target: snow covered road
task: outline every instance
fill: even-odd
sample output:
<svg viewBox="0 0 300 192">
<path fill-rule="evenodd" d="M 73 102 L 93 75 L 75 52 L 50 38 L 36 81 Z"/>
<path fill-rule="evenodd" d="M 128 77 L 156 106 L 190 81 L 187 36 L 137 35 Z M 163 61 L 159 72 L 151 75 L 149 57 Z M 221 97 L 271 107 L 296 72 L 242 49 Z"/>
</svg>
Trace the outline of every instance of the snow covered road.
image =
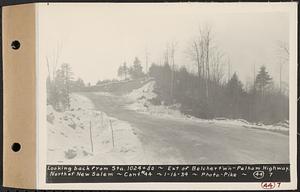
<svg viewBox="0 0 300 192">
<path fill-rule="evenodd" d="M 240 164 L 245 163 L 249 164 L 270 163 L 289 163 L 289 139 L 287 135 L 269 131 L 245 128 L 237 125 L 222 125 L 209 122 L 184 121 L 175 119 L 161 118 L 157 116 L 153 116 L 136 112 L 127 108 L 128 102 L 124 97 L 111 95 L 90 93 L 80 93 L 85 95 L 94 103 L 95 108 L 106 113 L 111 116 L 123 121 L 130 123 L 142 143 L 145 156 L 149 158 L 149 162 L 142 162 L 140 163 L 159 164 Z"/>
</svg>

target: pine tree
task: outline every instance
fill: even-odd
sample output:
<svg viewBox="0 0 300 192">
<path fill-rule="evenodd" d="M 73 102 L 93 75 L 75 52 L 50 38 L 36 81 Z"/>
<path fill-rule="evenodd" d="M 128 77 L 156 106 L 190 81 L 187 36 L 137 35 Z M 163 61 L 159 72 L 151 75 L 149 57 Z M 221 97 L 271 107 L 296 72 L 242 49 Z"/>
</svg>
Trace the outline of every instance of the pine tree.
<svg viewBox="0 0 300 192">
<path fill-rule="evenodd" d="M 123 65 L 123 69 L 124 79 L 126 80 L 127 79 L 127 75 L 129 71 L 129 70 L 127 66 L 126 62 L 124 62 Z"/>
<path fill-rule="evenodd" d="M 58 97 L 58 93 L 56 85 L 54 80 L 51 81 L 50 78 L 50 76 L 48 76 L 46 81 L 47 93 L 47 105 L 52 105 L 54 109 L 56 109 L 58 105 L 59 102 Z"/>
<path fill-rule="evenodd" d="M 267 67 L 263 66 L 259 68 L 261 69 L 260 70 L 256 77 L 255 84 L 255 89 L 259 92 L 261 96 L 263 96 L 265 95 L 267 90 L 268 90 L 270 84 L 271 86 L 272 82 L 272 79 L 266 70 L 266 68 Z"/>
<path fill-rule="evenodd" d="M 81 88 L 82 87 L 86 86 L 85 85 L 84 81 L 80 78 L 78 78 L 76 82 L 76 85 Z"/>
<path fill-rule="evenodd" d="M 79 78 L 75 81 L 71 81 L 71 85 L 70 87 L 71 91 L 83 91 L 83 90 L 85 86 L 85 85 L 84 81 L 80 78 Z"/>
<path fill-rule="evenodd" d="M 123 66 L 119 66 L 118 70 L 117 75 L 122 78 L 123 74 L 124 74 L 123 70 Z"/>
<path fill-rule="evenodd" d="M 236 118 L 240 116 L 241 114 L 241 110 L 242 100 L 244 92 L 242 83 L 238 78 L 237 74 L 235 72 L 227 84 L 227 93 L 229 101 L 228 103 L 229 103 L 230 108 L 228 108 L 230 111 L 231 118 Z"/>
<path fill-rule="evenodd" d="M 69 64 L 65 63 L 61 65 L 61 67 L 63 74 L 64 81 L 63 92 L 64 97 L 63 98 L 63 104 L 65 109 L 69 109 L 70 107 L 70 91 L 72 76 L 71 68 Z"/>
<path fill-rule="evenodd" d="M 55 109 L 59 111 L 63 111 L 70 108 L 70 95 L 72 83 L 72 73 L 71 68 L 69 64 L 63 63 L 60 68 L 55 72 L 53 81 L 52 82 L 48 81 L 49 91 L 48 96 L 49 104 L 51 104 L 54 108 Z"/>
<path fill-rule="evenodd" d="M 228 90 L 234 94 L 237 94 L 243 91 L 243 87 L 242 83 L 238 78 L 237 74 L 235 72 L 229 81 L 227 85 Z"/>
<path fill-rule="evenodd" d="M 143 77 L 145 74 L 143 72 L 142 66 L 140 61 L 136 56 L 132 67 L 130 67 L 129 72 L 130 75 L 132 79 L 137 79 Z"/>
<path fill-rule="evenodd" d="M 124 81 L 127 77 L 127 73 L 128 75 L 129 70 L 127 66 L 126 62 L 124 62 L 123 65 L 121 65 L 118 69 L 118 76 L 122 78 L 123 77 L 124 77 Z"/>
<path fill-rule="evenodd" d="M 55 94 L 54 95 L 55 99 L 54 106 L 53 106 L 56 110 L 61 111 L 63 111 L 65 108 L 66 93 L 65 90 L 65 80 L 64 73 L 62 69 L 58 69 L 55 74 L 54 85 Z"/>
</svg>

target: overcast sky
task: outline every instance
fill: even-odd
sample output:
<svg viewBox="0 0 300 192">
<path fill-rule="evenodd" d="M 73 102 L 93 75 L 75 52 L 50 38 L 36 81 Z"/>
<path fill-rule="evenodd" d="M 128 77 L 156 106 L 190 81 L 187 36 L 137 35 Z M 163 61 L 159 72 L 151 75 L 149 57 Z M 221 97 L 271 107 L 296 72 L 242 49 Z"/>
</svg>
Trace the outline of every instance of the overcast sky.
<svg viewBox="0 0 300 192">
<path fill-rule="evenodd" d="M 145 49 L 149 51 L 149 63 L 160 63 L 167 43 L 173 41 L 177 42 L 175 57 L 176 65 L 185 65 L 191 70 L 194 66 L 187 53 L 191 40 L 197 35 L 199 26 L 208 26 L 212 29 L 214 45 L 225 54 L 225 57 L 230 59 L 232 73 L 237 72 L 242 82 L 253 81 L 253 64 L 257 69 L 264 64 L 276 82 L 279 77 L 278 41 L 289 42 L 289 18 L 287 13 L 267 10 L 268 11 L 241 8 L 235 9 L 219 6 L 210 9 L 202 4 L 184 3 L 180 4 L 93 4 L 59 4 L 41 5 L 39 10 L 40 60 L 41 64 L 46 64 L 46 56 L 52 64 L 58 48 L 59 56 L 58 63 L 69 63 L 76 77 L 81 77 L 86 82 L 94 83 L 98 80 L 117 78 L 117 69 L 124 61 L 131 65 L 136 55 L 145 66 Z M 284 81 L 288 81 L 288 66 L 286 63 L 283 68 Z M 227 76 L 227 66 L 224 66 L 224 72 Z"/>
</svg>

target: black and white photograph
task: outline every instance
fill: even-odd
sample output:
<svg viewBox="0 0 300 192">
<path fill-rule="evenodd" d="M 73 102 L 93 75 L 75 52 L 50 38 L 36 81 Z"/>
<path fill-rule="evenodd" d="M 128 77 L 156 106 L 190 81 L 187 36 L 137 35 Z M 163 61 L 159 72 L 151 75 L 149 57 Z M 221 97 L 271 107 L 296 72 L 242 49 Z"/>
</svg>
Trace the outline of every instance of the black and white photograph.
<svg viewBox="0 0 300 192">
<path fill-rule="evenodd" d="M 149 8 L 141 5 L 105 6 L 92 6 L 76 4 L 71 6 L 48 4 L 39 16 L 41 20 L 48 20 L 40 24 L 56 30 L 51 33 L 44 33 L 47 46 L 42 53 L 41 64 L 47 67 L 46 93 L 47 97 L 47 163 L 54 164 L 136 165 L 141 164 L 201 164 L 289 164 L 289 57 L 289 14 L 284 12 L 258 12 L 228 11 L 217 13 L 213 11 L 206 11 L 205 7 L 186 4 L 153 5 Z M 79 9 L 83 14 L 78 14 Z"/>
<path fill-rule="evenodd" d="M 251 190 L 296 190 L 297 186 L 297 143 L 298 61 L 298 36 L 297 2 L 291 2 L 151 2 L 124 2 L 118 3 L 114 2 L 59 2 L 9 4 L 2 9 L 3 61 L 3 186 L 18 189 L 51 190 Z"/>
</svg>

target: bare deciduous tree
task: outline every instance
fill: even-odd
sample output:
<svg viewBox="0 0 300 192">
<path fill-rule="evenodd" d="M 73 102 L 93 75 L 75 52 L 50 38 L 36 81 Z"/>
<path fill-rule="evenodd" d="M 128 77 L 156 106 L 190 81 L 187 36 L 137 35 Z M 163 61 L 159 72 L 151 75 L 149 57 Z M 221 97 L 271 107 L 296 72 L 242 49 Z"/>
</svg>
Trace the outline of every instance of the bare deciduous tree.
<svg viewBox="0 0 300 192">
<path fill-rule="evenodd" d="M 53 54 L 49 55 L 51 56 L 46 56 L 46 61 L 48 72 L 49 79 L 50 81 L 54 79 L 58 64 L 59 64 L 59 61 L 62 49 L 62 44 L 58 42 L 57 45 L 56 49 L 54 49 Z"/>
<path fill-rule="evenodd" d="M 211 80 L 216 83 L 220 83 L 222 79 L 224 74 L 223 73 L 223 66 L 227 64 L 225 63 L 224 58 L 224 54 L 220 51 L 216 49 L 215 48 L 211 57 Z"/>
<path fill-rule="evenodd" d="M 279 91 L 281 94 L 282 90 L 282 65 L 288 65 L 289 61 L 289 50 L 288 43 L 283 41 L 278 41 L 278 47 L 277 52 L 278 50 L 279 69 Z"/>
<path fill-rule="evenodd" d="M 212 31 L 210 27 L 206 27 L 202 28 L 200 26 L 198 35 L 192 41 L 190 48 L 188 49 L 188 53 L 191 57 L 197 67 L 197 71 L 199 82 L 199 84 L 203 84 L 205 92 L 205 95 L 207 99 L 209 98 L 210 82 L 212 81 L 216 82 L 220 82 L 223 76 L 224 55 L 217 48 L 213 46 L 213 42 Z M 203 80 L 204 84 L 200 82 Z"/>
<path fill-rule="evenodd" d="M 287 42 L 282 41 L 278 41 L 278 48 L 279 56 L 283 58 L 286 62 L 287 61 L 289 60 L 289 46 Z"/>
<path fill-rule="evenodd" d="M 170 60 L 172 64 L 171 82 L 171 98 L 173 98 L 174 87 L 175 77 L 175 50 L 176 44 L 175 42 L 171 42 L 170 45 Z"/>
</svg>

